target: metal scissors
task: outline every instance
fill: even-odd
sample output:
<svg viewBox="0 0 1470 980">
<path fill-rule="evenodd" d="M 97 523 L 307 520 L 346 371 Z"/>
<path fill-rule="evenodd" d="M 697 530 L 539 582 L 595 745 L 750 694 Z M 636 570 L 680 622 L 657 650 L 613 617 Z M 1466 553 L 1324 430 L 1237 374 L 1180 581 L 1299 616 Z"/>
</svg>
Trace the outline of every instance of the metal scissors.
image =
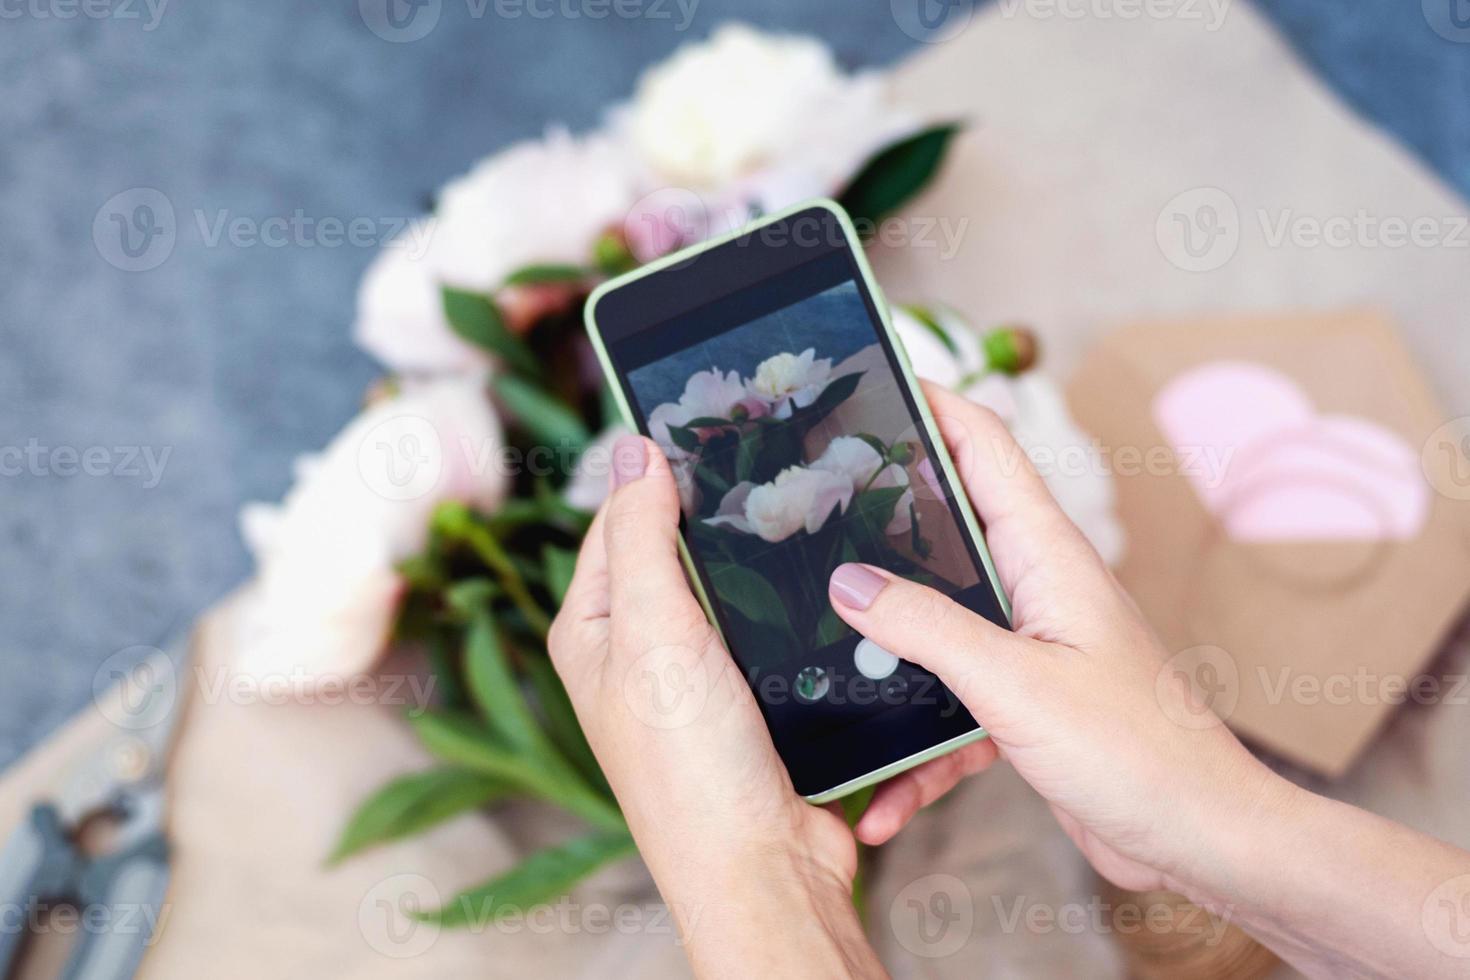
<svg viewBox="0 0 1470 980">
<path fill-rule="evenodd" d="M 82 924 L 61 975 L 66 980 L 122 980 L 133 976 L 160 923 L 169 876 L 169 846 L 164 830 L 164 779 L 166 763 L 189 687 L 181 682 L 189 650 L 187 641 L 178 641 L 166 651 L 157 650 L 127 671 L 115 671 L 119 689 L 98 699 L 98 705 L 113 727 L 103 744 L 78 761 L 54 799 L 36 803 L 0 853 L 0 977 L 13 976 L 32 930 L 54 906 L 73 905 Z M 92 854 L 82 845 L 83 832 L 100 820 L 112 820 L 111 847 L 104 853 Z"/>
</svg>

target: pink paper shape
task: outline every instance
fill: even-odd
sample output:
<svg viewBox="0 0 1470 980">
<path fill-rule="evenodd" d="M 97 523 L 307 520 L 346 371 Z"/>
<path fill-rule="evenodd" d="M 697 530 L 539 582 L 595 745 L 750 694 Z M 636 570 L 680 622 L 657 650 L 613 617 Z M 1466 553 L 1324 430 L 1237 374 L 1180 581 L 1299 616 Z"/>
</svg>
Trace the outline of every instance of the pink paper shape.
<svg viewBox="0 0 1470 980">
<path fill-rule="evenodd" d="M 1370 420 L 1355 416 L 1318 415 L 1308 396 L 1289 378 L 1268 368 L 1244 362 L 1215 362 L 1181 374 L 1160 391 L 1153 406 L 1157 423 L 1181 457 L 1188 453 L 1210 453 L 1228 463 L 1219 482 L 1206 481 L 1207 472 L 1188 473 L 1202 501 L 1234 539 L 1249 541 L 1409 539 L 1421 532 L 1429 512 L 1430 492 L 1420 475 L 1418 456 L 1399 435 Z"/>
</svg>

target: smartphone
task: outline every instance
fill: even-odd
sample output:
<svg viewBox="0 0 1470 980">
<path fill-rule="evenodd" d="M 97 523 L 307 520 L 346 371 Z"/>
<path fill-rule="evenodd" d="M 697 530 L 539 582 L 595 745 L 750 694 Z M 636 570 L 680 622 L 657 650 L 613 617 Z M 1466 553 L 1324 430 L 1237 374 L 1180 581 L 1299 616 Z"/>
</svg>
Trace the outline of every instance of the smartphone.
<svg viewBox="0 0 1470 980">
<path fill-rule="evenodd" d="M 830 607 L 829 574 L 841 562 L 862 561 L 930 585 L 995 623 L 1009 626 L 1009 604 L 999 586 L 980 530 L 885 308 L 848 215 L 835 203 L 818 199 L 767 217 L 730 234 L 671 255 L 601 285 L 584 306 L 588 332 L 628 425 L 657 441 L 672 463 L 680 489 L 682 550 L 694 589 L 748 682 L 798 793 L 815 803 L 836 799 L 984 737 L 983 728 L 937 677 L 853 632 Z"/>
</svg>

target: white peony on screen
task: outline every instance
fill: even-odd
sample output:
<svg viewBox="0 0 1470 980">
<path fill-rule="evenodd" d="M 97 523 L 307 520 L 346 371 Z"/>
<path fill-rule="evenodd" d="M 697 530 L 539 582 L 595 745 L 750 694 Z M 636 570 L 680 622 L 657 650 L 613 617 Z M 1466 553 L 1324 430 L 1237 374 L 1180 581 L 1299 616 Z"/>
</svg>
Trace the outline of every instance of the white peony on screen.
<svg viewBox="0 0 1470 980">
<path fill-rule="evenodd" d="M 719 605 L 736 659 L 748 670 L 779 670 L 825 661 L 817 652 L 840 644 L 850 655 L 857 638 L 830 608 L 826 586 L 832 569 L 844 562 L 861 560 L 952 593 L 977 585 L 978 570 L 886 353 L 855 284 L 848 281 L 698 342 L 627 373 L 652 437 L 665 449 L 678 475 L 691 546 Z"/>
</svg>

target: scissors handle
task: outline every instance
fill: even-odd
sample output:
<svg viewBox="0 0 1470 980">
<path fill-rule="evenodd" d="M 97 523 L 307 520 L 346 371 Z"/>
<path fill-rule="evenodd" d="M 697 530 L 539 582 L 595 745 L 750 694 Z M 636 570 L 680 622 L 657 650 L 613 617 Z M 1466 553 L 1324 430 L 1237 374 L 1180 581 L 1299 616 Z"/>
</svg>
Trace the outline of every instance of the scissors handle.
<svg viewBox="0 0 1470 980">
<path fill-rule="evenodd" d="M 135 975 L 139 963 L 161 925 L 169 874 L 167 842 L 161 833 L 151 834 L 121 852 L 92 861 L 81 873 L 78 904 L 98 925 L 82 932 L 62 974 L 63 980 L 127 980 Z"/>
<path fill-rule="evenodd" d="M 10 975 L 29 932 L 30 918 L 38 903 L 49 898 L 63 898 L 81 859 L 66 835 L 58 809 L 48 804 L 37 804 L 14 832 L 0 853 L 0 915 L 0 977 Z"/>
</svg>

